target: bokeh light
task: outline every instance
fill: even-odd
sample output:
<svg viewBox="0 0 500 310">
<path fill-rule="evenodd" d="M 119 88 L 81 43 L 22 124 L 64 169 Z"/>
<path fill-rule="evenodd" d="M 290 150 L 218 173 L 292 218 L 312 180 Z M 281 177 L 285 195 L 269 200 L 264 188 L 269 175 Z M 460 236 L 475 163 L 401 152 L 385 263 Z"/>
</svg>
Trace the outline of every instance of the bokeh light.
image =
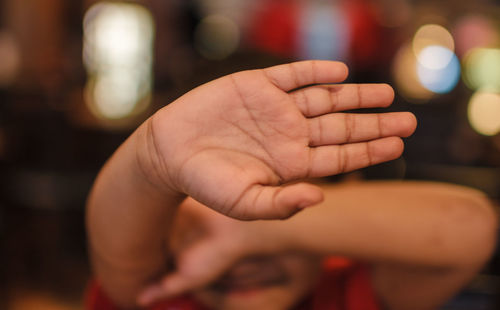
<svg viewBox="0 0 500 310">
<path fill-rule="evenodd" d="M 469 52 L 464 59 L 464 73 L 463 78 L 467 86 L 473 90 L 484 89 L 482 90 L 500 91 L 500 49 L 475 48 Z"/>
<path fill-rule="evenodd" d="M 0 32 L 0 87 L 6 87 L 13 83 L 19 72 L 21 68 L 21 52 L 19 47 L 13 35 L 7 32 Z"/>
<path fill-rule="evenodd" d="M 84 41 L 83 58 L 88 74 L 88 80 L 86 88 L 86 102 L 96 116 L 106 119 L 121 119 L 138 113 L 144 110 L 149 103 L 152 89 L 152 73 L 154 28 L 152 16 L 147 9 L 136 4 L 113 2 L 102 2 L 91 7 L 84 16 Z"/>
<path fill-rule="evenodd" d="M 452 36 L 448 30 L 442 26 L 435 24 L 427 24 L 419 28 L 415 34 L 413 40 L 413 50 L 415 54 L 420 59 L 420 55 L 422 55 L 422 52 L 430 46 L 440 46 L 445 48 L 454 52 L 455 46 L 454 40 Z M 445 67 L 448 63 L 441 63 L 441 68 Z"/>
<path fill-rule="evenodd" d="M 328 59 L 346 61 L 348 57 L 350 42 L 349 24 L 344 13 L 335 6 L 328 2 L 317 2 L 315 1 L 306 6 L 299 22 L 302 24 L 298 26 L 299 35 L 299 55 L 304 59 Z"/>
<path fill-rule="evenodd" d="M 422 86 L 417 75 L 417 70 L 418 64 L 416 56 L 413 52 L 411 44 L 404 44 L 395 56 L 392 70 L 397 89 L 400 94 L 408 100 L 415 103 L 422 103 L 435 96 L 432 92 Z"/>
<path fill-rule="evenodd" d="M 459 56 L 463 56 L 474 48 L 489 47 L 496 47 L 500 42 L 500 35 L 492 20 L 482 15 L 468 15 L 461 18 L 456 24 L 453 31 L 456 41 L 456 52 Z"/>
<path fill-rule="evenodd" d="M 403 45 L 398 52 L 393 63 L 393 73 L 398 89 L 402 96 L 406 98 L 410 101 L 418 103 L 425 102 L 436 94 L 443 94 L 452 91 L 456 86 L 460 78 L 461 69 L 459 60 L 454 51 L 455 45 L 453 37 L 447 29 L 442 26 L 435 24 L 428 24 L 420 27 L 416 32 L 410 44 Z"/>
<path fill-rule="evenodd" d="M 257 1 L 231 0 L 193 0 L 192 2 L 196 3 L 196 8 L 200 15 L 204 17 L 216 15 L 224 16 L 235 22 L 239 27 L 245 27 L 245 25 L 249 16 L 253 11 L 255 7 L 259 7 L 260 3 Z"/>
<path fill-rule="evenodd" d="M 447 93 L 453 90 L 460 78 L 460 63 L 458 59 L 452 51 L 442 46 L 428 46 L 419 53 L 418 57 L 417 74 L 420 82 L 424 87 L 433 92 L 440 94 Z"/>
<path fill-rule="evenodd" d="M 473 95 L 469 103 L 468 112 L 469 123 L 474 130 L 483 135 L 492 136 L 498 134 L 500 131 L 500 93 L 496 93 L 484 91 L 479 91 Z"/>
<path fill-rule="evenodd" d="M 207 59 L 218 60 L 224 59 L 234 53 L 239 46 L 240 38 L 240 30 L 238 25 L 231 19 L 222 15 L 211 15 L 202 19 L 198 25 L 195 32 L 195 46 L 198 52 Z"/>
<path fill-rule="evenodd" d="M 419 83 L 429 91 L 439 94 L 448 93 L 455 87 L 460 77 L 460 63 L 454 53 L 455 44 L 453 37 L 449 31 L 442 26 L 435 24 L 427 24 L 420 27 L 416 32 L 413 38 L 412 47 L 414 53 L 417 60 L 417 67 L 416 69 Z"/>
</svg>

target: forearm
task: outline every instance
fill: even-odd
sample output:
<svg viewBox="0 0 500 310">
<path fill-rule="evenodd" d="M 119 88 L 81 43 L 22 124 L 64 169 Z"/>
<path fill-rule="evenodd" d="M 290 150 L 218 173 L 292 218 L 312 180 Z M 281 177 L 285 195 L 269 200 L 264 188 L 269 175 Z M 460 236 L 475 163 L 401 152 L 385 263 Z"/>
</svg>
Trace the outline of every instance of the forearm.
<svg viewBox="0 0 500 310">
<path fill-rule="evenodd" d="M 496 218 L 487 200 L 479 192 L 461 187 L 434 183 L 375 182 L 325 187 L 325 201 L 320 205 L 306 210 L 287 221 L 278 224 L 275 228 L 281 230 L 280 235 L 291 237 L 286 242 L 295 247 L 322 254 L 333 254 L 346 256 L 375 263 L 380 262 L 389 262 L 440 267 L 456 265 L 481 264 L 492 250 L 494 243 L 494 233 L 496 225 Z"/>
<path fill-rule="evenodd" d="M 89 197 L 87 205 L 87 224 L 92 264 L 96 275 L 106 293 L 120 306 L 133 306 L 138 292 L 152 278 L 164 270 L 167 258 L 165 237 L 178 206 L 184 196 L 161 185 L 157 175 L 145 175 L 147 171 L 153 171 L 149 165 L 153 164 L 149 158 L 152 147 L 148 130 L 148 122 L 146 122 L 120 147 L 100 172 Z"/>
<path fill-rule="evenodd" d="M 339 255 L 365 262 L 373 267 L 372 281 L 380 302 L 389 310 L 423 310 L 437 309 L 465 285 L 482 267 L 490 257 L 495 245 L 497 224 L 497 216 L 486 198 L 479 192 L 462 187 L 435 183 L 411 183 L 375 182 L 325 188 L 325 200 L 322 205 L 308 209 L 288 221 L 277 223 L 275 235 L 284 238 L 280 242 L 294 249 L 325 255 Z"/>
</svg>

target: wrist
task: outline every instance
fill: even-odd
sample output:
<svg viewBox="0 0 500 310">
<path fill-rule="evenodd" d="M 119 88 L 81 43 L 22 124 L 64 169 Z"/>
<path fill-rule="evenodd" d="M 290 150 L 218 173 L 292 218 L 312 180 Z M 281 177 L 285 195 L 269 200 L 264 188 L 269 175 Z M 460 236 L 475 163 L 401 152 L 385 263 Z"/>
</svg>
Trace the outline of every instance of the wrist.
<svg viewBox="0 0 500 310">
<path fill-rule="evenodd" d="M 185 195 L 175 184 L 169 174 L 169 168 L 164 158 L 159 151 L 153 127 L 154 116 L 145 121 L 136 131 L 134 135 L 135 139 L 134 143 L 136 151 L 135 154 L 136 158 L 134 168 L 139 180 L 143 180 L 153 191 L 166 195 L 183 199 Z"/>
</svg>

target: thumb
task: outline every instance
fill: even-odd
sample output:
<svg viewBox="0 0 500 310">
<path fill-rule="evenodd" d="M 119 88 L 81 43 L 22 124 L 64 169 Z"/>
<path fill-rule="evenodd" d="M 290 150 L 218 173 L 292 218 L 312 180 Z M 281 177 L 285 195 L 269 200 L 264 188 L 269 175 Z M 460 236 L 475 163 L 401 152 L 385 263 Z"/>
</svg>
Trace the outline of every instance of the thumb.
<svg viewBox="0 0 500 310">
<path fill-rule="evenodd" d="M 198 243 L 187 250 L 178 257 L 178 268 L 165 276 L 158 282 L 146 287 L 138 296 L 137 301 L 140 306 L 148 306 L 162 299 L 169 298 L 200 288 L 215 280 L 219 276 L 231 265 L 237 257 L 235 251 L 230 249 L 225 249 L 219 244 L 213 240 L 208 239 Z"/>
<path fill-rule="evenodd" d="M 285 219 L 291 216 L 305 208 L 320 203 L 323 199 L 323 194 L 321 189 L 317 186 L 306 183 L 298 183 L 289 185 L 275 187 L 271 186 L 255 185 L 249 188 L 242 197 L 234 209 L 243 210 L 241 216 L 237 215 L 235 217 L 243 220 L 262 219 Z"/>
</svg>

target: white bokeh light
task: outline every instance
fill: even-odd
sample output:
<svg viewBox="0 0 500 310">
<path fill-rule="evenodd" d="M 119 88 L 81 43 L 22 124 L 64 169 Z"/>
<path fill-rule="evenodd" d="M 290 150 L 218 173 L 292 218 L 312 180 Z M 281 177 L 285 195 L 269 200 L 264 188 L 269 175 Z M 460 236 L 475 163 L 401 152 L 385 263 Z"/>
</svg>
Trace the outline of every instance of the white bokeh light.
<svg viewBox="0 0 500 310">
<path fill-rule="evenodd" d="M 429 46 L 420 51 L 417 57 L 420 64 L 425 67 L 429 69 L 439 70 L 445 68 L 452 60 L 454 56 L 453 52 L 447 48 L 440 46 Z"/>
<path fill-rule="evenodd" d="M 152 89 L 152 73 L 154 26 L 152 17 L 148 10 L 137 4 L 113 2 L 102 2 L 91 7 L 87 12 L 84 19 L 84 41 L 83 58 L 89 77 L 87 85 L 87 103 L 94 114 L 99 117 L 107 119 L 120 119 L 142 111 L 148 105 L 145 101 L 149 96 Z"/>
</svg>

